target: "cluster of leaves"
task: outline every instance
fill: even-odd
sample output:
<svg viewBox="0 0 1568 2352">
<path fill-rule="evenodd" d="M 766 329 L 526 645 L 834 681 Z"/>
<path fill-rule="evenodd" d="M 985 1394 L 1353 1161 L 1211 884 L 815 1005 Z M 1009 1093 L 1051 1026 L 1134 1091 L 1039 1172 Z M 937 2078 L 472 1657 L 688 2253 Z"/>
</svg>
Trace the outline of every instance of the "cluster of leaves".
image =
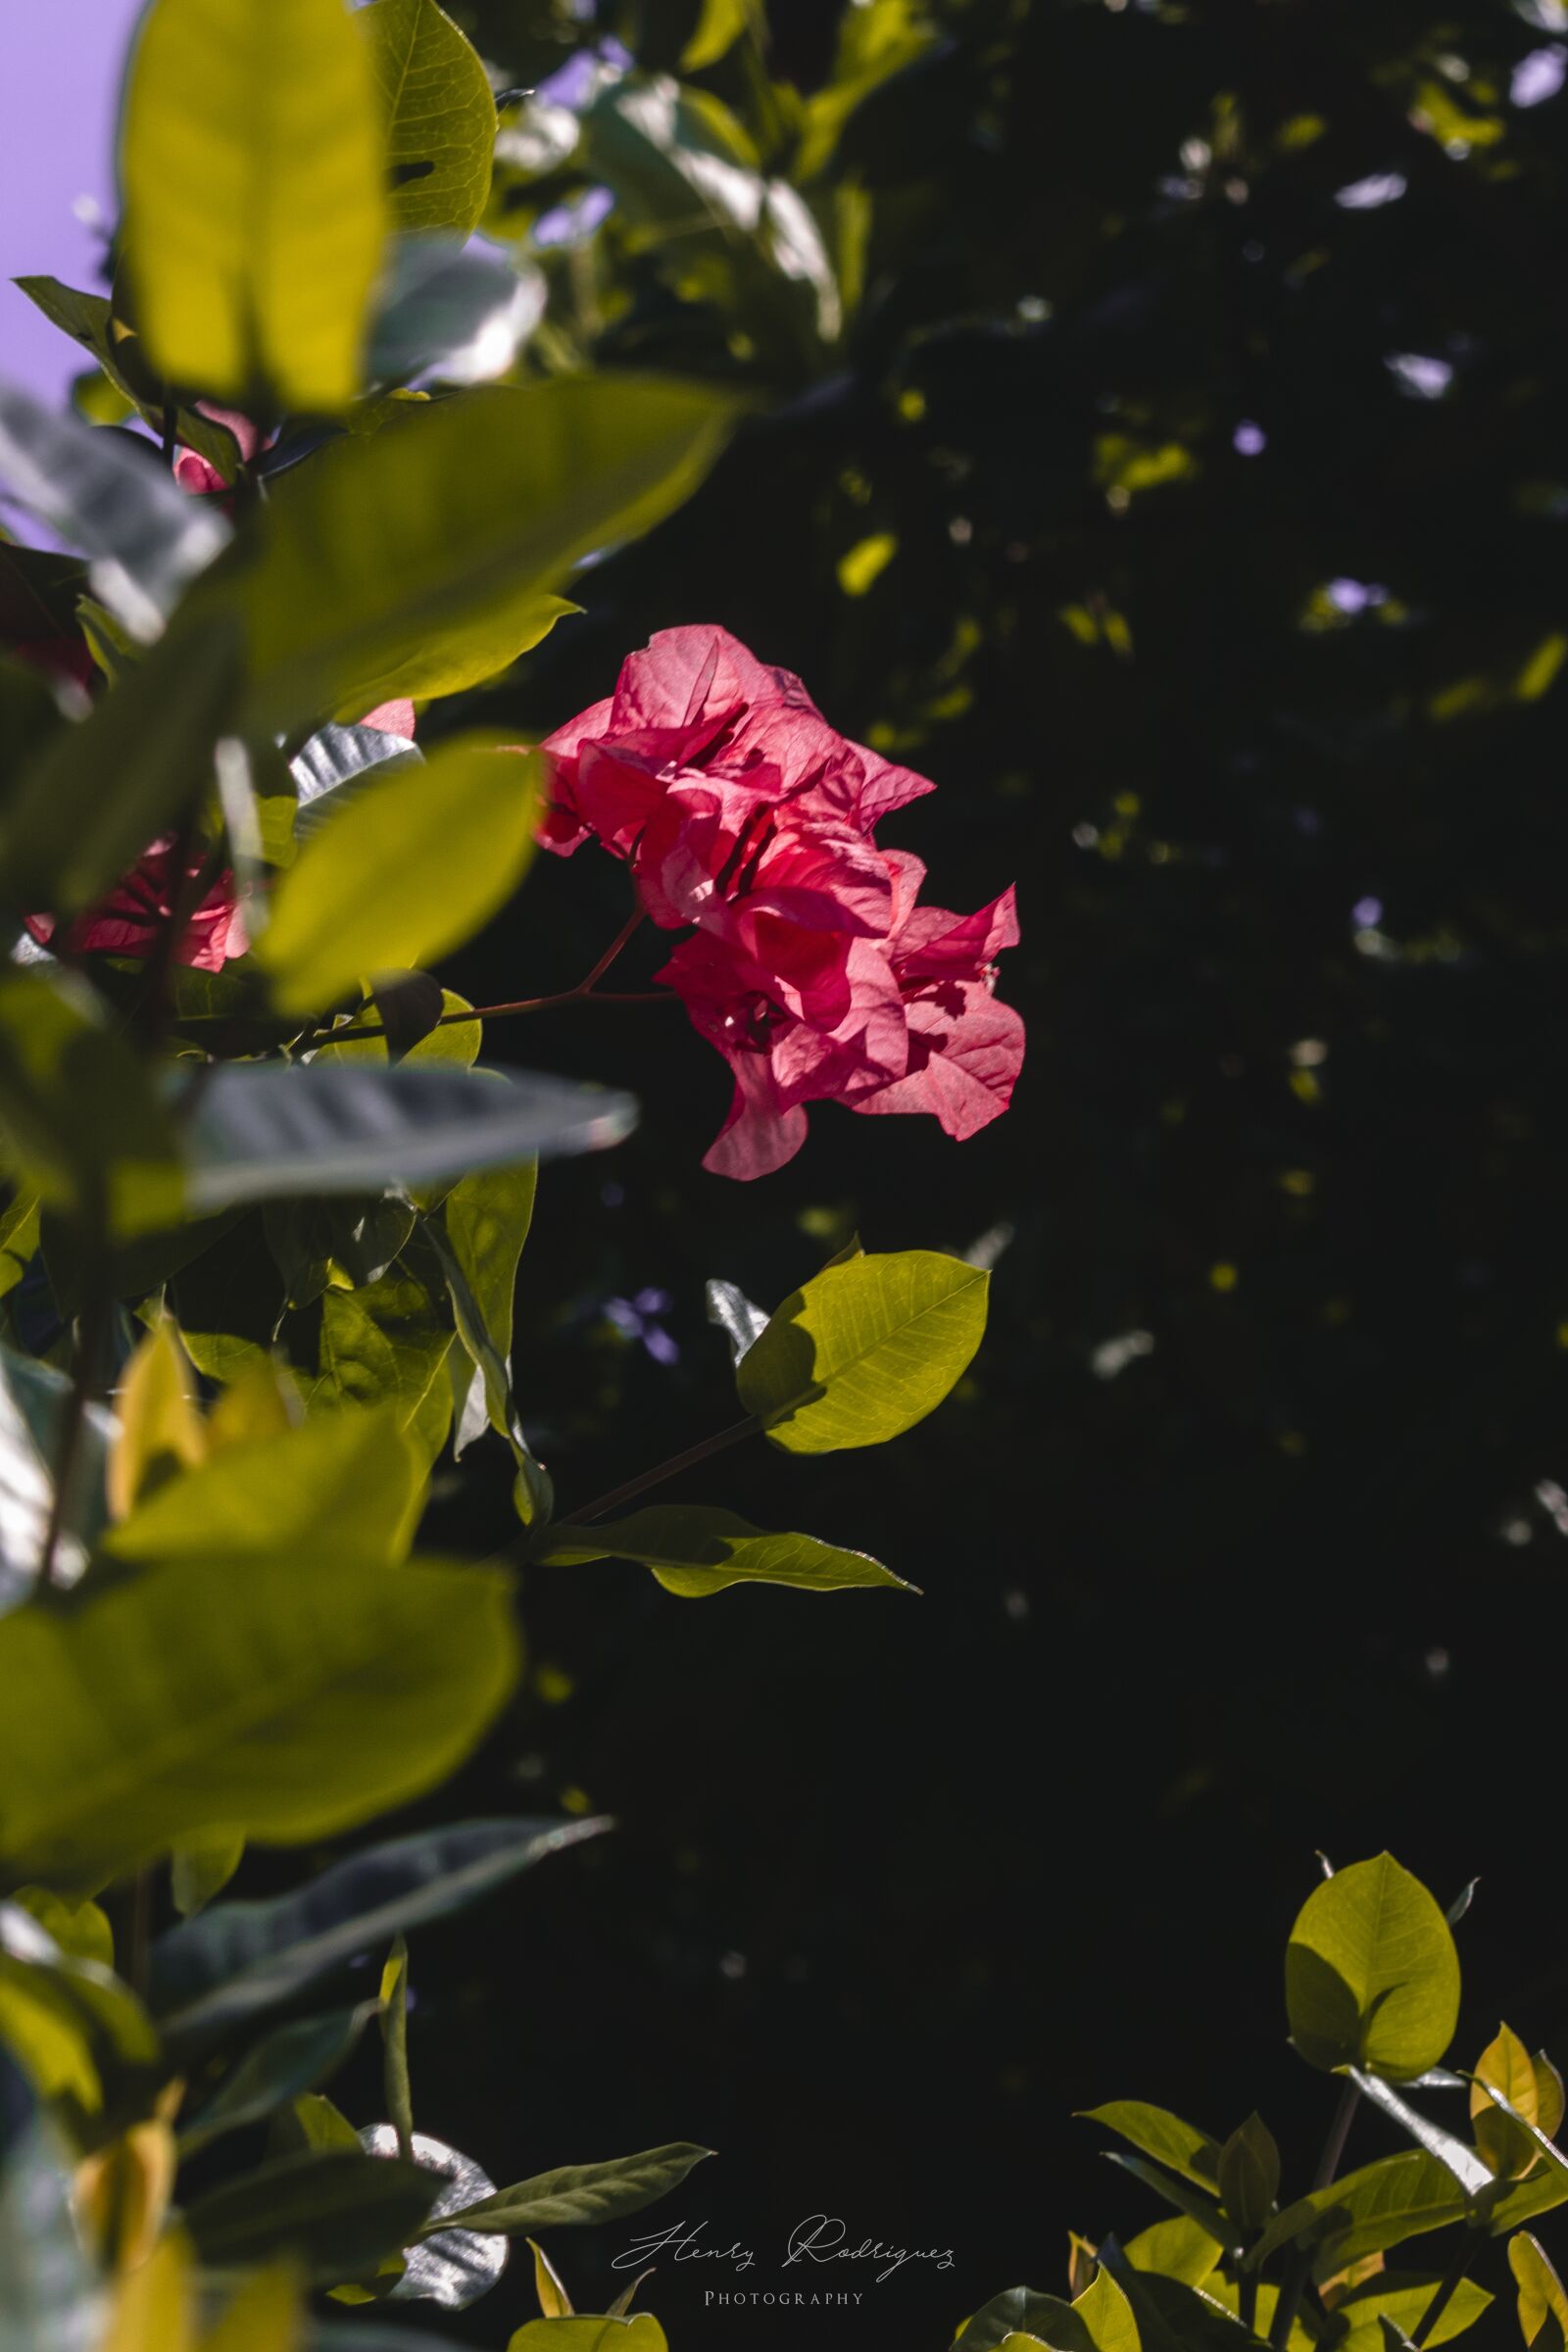
<svg viewBox="0 0 1568 2352">
<path fill-rule="evenodd" d="M 926 1416 L 963 1374 L 985 1327 L 986 1272 L 934 1252 L 842 1253 L 769 1315 L 719 1284 L 710 1309 L 731 1343 L 742 1420 L 564 1515 L 525 1434 L 512 1364 L 514 1295 L 541 1159 L 613 1145 L 636 1117 L 627 1096 L 482 1067 L 484 1016 L 427 971 L 508 903 L 528 864 L 539 807 L 534 758 L 486 734 L 446 734 L 428 754 L 358 716 L 394 699 L 428 707 L 507 668 L 571 609 L 559 593 L 582 559 L 649 528 L 693 489 L 737 417 L 732 397 L 696 382 L 579 373 L 519 354 L 530 270 L 458 251 L 487 202 L 496 112 L 479 59 L 434 2 L 155 0 L 133 52 L 122 117 L 125 219 L 107 298 L 32 279 L 26 290 L 95 360 L 74 419 L 0 388 L 0 465 L 10 491 L 80 554 L 0 543 L 9 755 L 0 787 L 0 888 L 12 967 L 0 990 L 0 2339 L 48 2352 L 277 2352 L 302 2340 L 302 2290 L 463 2306 L 496 2282 L 509 2238 L 629 2214 L 674 2185 L 706 2151 L 683 2143 L 496 2187 L 472 2159 L 414 2129 L 405 1936 L 608 1825 L 593 1819 L 469 1821 L 352 1851 L 282 1894 L 219 1900 L 251 1844 L 314 1848 L 435 1788 L 499 1722 L 519 1674 L 513 1562 L 640 1561 L 678 1595 L 759 1581 L 821 1591 L 902 1581 L 866 1555 L 708 1508 L 615 1510 L 673 1470 L 751 1434 L 802 1454 L 882 1444 Z M 510 1561 L 415 1552 L 436 1462 L 491 1433 L 511 1452 L 518 1522 Z M 373 2020 L 383 2039 L 385 2119 L 355 2129 L 323 2093 Z M 249 945 L 209 972 L 183 952 L 214 888 L 231 891 Z M 378 1997 L 324 2012 L 297 2003 L 390 1937 Z M 514 2342 L 588 2342 L 546 2254 L 534 2252 L 542 2317 Z M 141 890 L 139 954 L 93 936 L 94 909 Z M 130 416 L 210 466 L 220 489 L 192 499 Z"/>
<path fill-rule="evenodd" d="M 1445 1913 L 1425 1886 L 1386 1853 L 1326 1876 L 1298 1912 L 1286 1951 L 1285 1993 L 1293 2047 L 1308 2065 L 1341 2079 L 1342 2093 L 1311 2186 L 1287 2195 L 1280 2147 L 1256 2111 L 1222 2140 L 1155 2105 L 1117 2099 L 1089 2113 L 1136 2151 L 1112 2158 L 1164 2201 L 1172 2215 L 1122 2243 L 1070 2237 L 1070 2302 L 1019 2286 L 996 2298 L 957 2331 L 962 2352 L 1044 2345 L 1064 2352 L 1404 2352 L 1452 2340 L 1481 2319 L 1494 2297 L 1468 2275 L 1489 2241 L 1504 2240 L 1525 2346 L 1555 2352 L 1568 2332 L 1568 2297 L 1527 2223 L 1568 2201 L 1568 2158 L 1554 2142 L 1565 2110 L 1561 2076 L 1544 2052 L 1533 2056 L 1505 2023 L 1468 2070 L 1446 2064 L 1458 2018 L 1461 1971 L 1451 1929 L 1470 1906 L 1474 1882 Z M 1412 2145 L 1342 2173 L 1346 2142 L 1362 2102 L 1392 2121 Z M 1455 2230 L 1442 2270 L 1397 2268 L 1389 2260 L 1417 2235 Z M 1410 2102 L 1408 2090 L 1459 2097 L 1468 2107 L 1469 2136 L 1461 2136 Z"/>
</svg>

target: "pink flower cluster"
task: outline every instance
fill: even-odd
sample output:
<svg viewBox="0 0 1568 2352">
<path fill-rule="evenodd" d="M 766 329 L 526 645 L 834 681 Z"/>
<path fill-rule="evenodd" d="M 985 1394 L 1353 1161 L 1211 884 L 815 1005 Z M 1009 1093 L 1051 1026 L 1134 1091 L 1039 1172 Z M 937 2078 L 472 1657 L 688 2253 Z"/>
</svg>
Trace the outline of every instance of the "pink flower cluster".
<svg viewBox="0 0 1568 2352">
<path fill-rule="evenodd" d="M 629 865 L 642 906 L 662 929 L 692 928 L 657 976 L 680 996 L 695 1026 L 726 1057 L 736 1084 L 730 1112 L 703 1163 L 713 1172 L 754 1179 L 787 1162 L 806 1139 L 808 1102 L 831 1099 L 863 1113 L 929 1111 L 955 1139 L 971 1135 L 1005 1109 L 1021 1065 L 1025 1035 L 1019 1014 L 994 998 L 994 957 L 1019 939 L 1011 889 L 967 918 L 918 903 L 926 870 L 915 857 L 876 846 L 879 820 L 935 787 L 833 730 L 793 673 L 763 665 L 722 628 L 695 624 L 662 632 L 623 663 L 614 693 L 546 739 L 554 798 L 542 831 L 547 847 L 567 856 L 591 836 Z"/>
</svg>

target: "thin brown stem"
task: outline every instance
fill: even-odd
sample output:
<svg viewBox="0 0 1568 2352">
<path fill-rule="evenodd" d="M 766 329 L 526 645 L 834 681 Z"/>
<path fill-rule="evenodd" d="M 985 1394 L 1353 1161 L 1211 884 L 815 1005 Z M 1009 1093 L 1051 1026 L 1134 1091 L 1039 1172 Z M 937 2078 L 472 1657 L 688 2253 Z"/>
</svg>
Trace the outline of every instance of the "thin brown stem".
<svg viewBox="0 0 1568 2352">
<path fill-rule="evenodd" d="M 679 1472 L 759 1432 L 762 1426 L 760 1416 L 751 1415 L 614 1488 L 553 1523 L 557 1527 L 582 1524 L 599 1517 Z"/>
<path fill-rule="evenodd" d="M 676 1003 L 680 1002 L 670 991 L 619 992 L 599 991 L 594 984 L 612 966 L 645 916 L 638 908 L 582 980 L 566 991 L 443 1013 L 433 1027 L 512 1017 L 586 1003 L 620 1005 Z M 356 1022 L 351 1026 L 323 1032 L 319 1042 L 333 1045 L 385 1036 L 381 1022 Z"/>
</svg>

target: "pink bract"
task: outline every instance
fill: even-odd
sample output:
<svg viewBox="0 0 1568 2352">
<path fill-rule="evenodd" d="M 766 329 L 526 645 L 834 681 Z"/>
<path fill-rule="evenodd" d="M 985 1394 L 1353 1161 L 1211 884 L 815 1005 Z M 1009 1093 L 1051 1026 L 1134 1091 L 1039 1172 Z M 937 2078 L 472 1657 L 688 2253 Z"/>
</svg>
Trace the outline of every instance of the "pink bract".
<svg viewBox="0 0 1568 2352">
<path fill-rule="evenodd" d="M 176 874 L 176 842 L 172 834 L 157 840 L 108 897 L 70 925 L 60 938 L 53 915 L 35 915 L 24 918 L 27 931 L 38 944 L 74 955 L 97 953 L 144 956 L 151 952 L 165 924 L 172 917 L 176 896 L 201 869 L 201 858 L 193 858 L 182 875 Z M 247 939 L 231 872 L 220 873 L 189 918 L 175 950 L 176 960 L 197 970 L 216 971 L 246 951 Z"/>
</svg>

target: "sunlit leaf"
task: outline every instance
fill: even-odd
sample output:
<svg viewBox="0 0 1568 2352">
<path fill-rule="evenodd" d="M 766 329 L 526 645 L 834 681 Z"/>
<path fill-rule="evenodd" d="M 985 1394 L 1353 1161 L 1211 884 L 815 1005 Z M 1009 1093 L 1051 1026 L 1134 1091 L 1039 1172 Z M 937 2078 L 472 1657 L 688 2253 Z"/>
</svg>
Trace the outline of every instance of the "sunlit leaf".
<svg viewBox="0 0 1568 2352">
<path fill-rule="evenodd" d="M 1342 1869 L 1314 1889 L 1295 1922 L 1287 1954 L 1286 1990 L 1293 2042 L 1309 2063 L 1327 2069 L 1356 2066 L 1394 2081 L 1407 2081 L 1441 2062 L 1453 2035 L 1459 1999 L 1459 1966 L 1451 1932 L 1429 1891 L 1387 1854 Z"/>
<path fill-rule="evenodd" d="M 150 359 L 164 377 L 238 402 L 266 383 L 284 408 L 330 413 L 345 409 L 359 391 L 366 313 L 380 260 L 385 220 L 382 115 L 368 50 L 339 0 L 153 0 L 133 51 L 123 107 L 121 159 L 127 257 Z"/>
<path fill-rule="evenodd" d="M 671 2191 L 711 2151 L 690 2143 L 673 2143 L 623 2159 L 579 2166 L 563 2166 L 505 2189 L 449 2217 L 466 2230 L 514 2235 L 571 2225 L 597 2225 L 635 2214 Z"/>
<path fill-rule="evenodd" d="M 169 1563 L 91 1592 L 68 1615 L 24 1607 L 0 1620 L 0 1681 L 10 1696 L 0 1726 L 0 1853 L 29 1876 L 111 1874 L 193 1833 L 221 1826 L 270 1842 L 296 1843 L 330 1835 L 425 1790 L 471 1749 L 508 1694 L 517 1667 L 507 1581 L 492 1571 L 444 1563 L 374 1569 L 303 1548 L 285 1557 L 249 1558 L 228 1578 L 217 1556 Z"/>
<path fill-rule="evenodd" d="M 478 226 L 488 199 L 496 122 L 495 101 L 481 59 L 435 0 L 374 0 L 359 15 L 360 27 L 368 40 L 386 126 L 386 159 L 393 178 L 389 206 L 397 226 L 407 229 L 451 229 L 466 235 Z"/>
<path fill-rule="evenodd" d="M 548 1530 L 536 1556 L 548 1564 L 568 1565 L 614 1557 L 646 1564 L 665 1590 L 683 1596 L 704 1596 L 739 1583 L 771 1583 L 819 1592 L 872 1586 L 912 1589 L 870 1555 L 834 1546 L 803 1534 L 767 1534 L 728 1511 L 697 1506 L 651 1506 L 621 1521 Z"/>
<path fill-rule="evenodd" d="M 283 1009 L 302 1014 L 328 1006 L 360 977 L 429 964 L 462 943 L 503 905 L 515 887 L 532 854 L 539 796 L 537 762 L 491 738 L 462 737 L 443 745 L 420 766 L 384 772 L 311 835 L 277 887 L 258 955 Z"/>
<path fill-rule="evenodd" d="M 259 518 L 256 558 L 242 575 L 204 583 L 191 608 L 235 602 L 246 617 L 251 662 L 247 723 L 263 731 L 328 716 L 352 720 L 385 700 L 452 693 L 493 674 L 540 640 L 566 607 L 553 590 L 581 558 L 647 529 L 689 495 L 714 461 L 736 414 L 733 401 L 706 389 L 650 378 L 582 375 L 464 391 L 439 401 L 407 403 L 407 414 L 368 437 L 346 436 L 278 477 Z"/>
</svg>

